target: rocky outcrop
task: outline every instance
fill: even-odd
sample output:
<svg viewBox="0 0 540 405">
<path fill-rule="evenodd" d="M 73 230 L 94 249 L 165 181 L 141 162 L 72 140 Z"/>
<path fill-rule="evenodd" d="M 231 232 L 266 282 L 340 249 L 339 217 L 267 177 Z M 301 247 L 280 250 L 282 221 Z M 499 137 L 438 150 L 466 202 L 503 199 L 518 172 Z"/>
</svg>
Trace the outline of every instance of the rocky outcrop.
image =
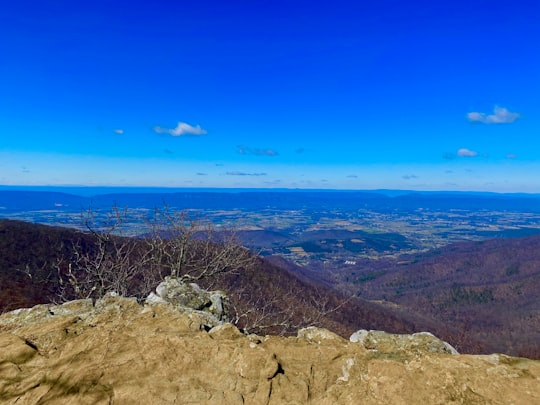
<svg viewBox="0 0 540 405">
<path fill-rule="evenodd" d="M 458 354 L 457 350 L 448 343 L 439 339 L 429 332 L 423 332 L 411 334 L 391 334 L 383 331 L 365 330 L 359 330 L 351 335 L 350 342 L 362 344 L 366 349 L 377 351 L 383 353 L 399 353 L 404 352 L 431 353 Z"/>
<path fill-rule="evenodd" d="M 366 343 L 350 342 L 324 329 L 306 328 L 295 337 L 263 337 L 243 334 L 231 324 L 222 323 L 207 330 L 206 320 L 199 310 L 179 310 L 168 304 L 140 305 L 133 299 L 108 296 L 93 304 L 90 300 L 73 301 L 60 306 L 46 305 L 14 311 L 0 316 L 0 403 L 7 404 L 328 404 L 540 404 L 540 362 L 500 355 L 479 356 L 446 354 L 409 344 L 383 345 L 378 337 L 376 348 L 365 348 Z"/>
<path fill-rule="evenodd" d="M 161 304 L 167 304 L 180 311 L 184 312 L 193 310 L 198 311 L 198 315 L 205 319 L 206 326 L 216 326 L 229 319 L 227 304 L 227 295 L 222 291 L 208 291 L 201 288 L 195 283 L 187 283 L 175 277 L 166 277 L 156 288 L 156 292 L 151 292 L 146 300 L 146 304 L 150 305 Z"/>
</svg>

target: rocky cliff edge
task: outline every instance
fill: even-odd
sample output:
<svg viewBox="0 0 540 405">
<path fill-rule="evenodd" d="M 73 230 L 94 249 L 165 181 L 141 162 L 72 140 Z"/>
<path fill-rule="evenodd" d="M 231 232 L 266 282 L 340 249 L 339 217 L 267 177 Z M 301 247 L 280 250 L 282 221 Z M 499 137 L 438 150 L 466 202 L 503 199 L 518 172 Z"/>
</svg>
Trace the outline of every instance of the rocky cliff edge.
<svg viewBox="0 0 540 405">
<path fill-rule="evenodd" d="M 348 341 L 324 329 L 312 328 L 303 329 L 294 337 L 244 335 L 231 324 L 223 323 L 209 327 L 205 316 L 194 310 L 180 310 L 164 303 L 141 306 L 133 299 L 108 296 L 94 303 L 90 300 L 73 301 L 62 305 L 44 305 L 13 311 L 0 316 L 0 403 L 9 404 L 361 404 L 540 404 L 540 362 L 501 355 L 474 356 L 452 354 L 451 348 L 433 349 L 433 338 L 428 333 L 413 337 L 363 331 Z"/>
</svg>

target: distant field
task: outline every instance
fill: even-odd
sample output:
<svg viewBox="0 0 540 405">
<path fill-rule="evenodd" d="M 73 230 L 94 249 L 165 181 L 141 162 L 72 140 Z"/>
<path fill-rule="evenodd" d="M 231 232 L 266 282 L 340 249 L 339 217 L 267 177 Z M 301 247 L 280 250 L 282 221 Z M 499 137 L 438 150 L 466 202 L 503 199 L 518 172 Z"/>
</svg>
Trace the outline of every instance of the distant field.
<svg viewBox="0 0 540 405">
<path fill-rule="evenodd" d="M 4 187 L 0 192 L 0 218 L 18 219 L 36 223 L 74 227 L 81 227 L 81 213 L 91 207 L 97 217 L 106 215 L 112 206 L 127 207 L 129 221 L 122 230 L 127 236 L 145 233 L 145 220 L 155 208 L 166 206 L 173 210 L 186 210 L 192 218 L 207 220 L 219 225 L 236 228 L 243 243 L 264 254 L 281 254 L 298 263 L 304 264 L 311 259 L 341 262 L 363 258 L 396 257 L 402 254 L 419 252 L 443 246 L 453 242 L 482 240 L 497 237 L 517 237 L 540 233 L 540 196 L 490 194 L 406 193 L 317 191 L 175 190 L 131 189 L 94 189 L 60 188 L 48 190 L 19 190 Z M 288 249 L 295 246 L 302 247 L 302 252 Z"/>
</svg>

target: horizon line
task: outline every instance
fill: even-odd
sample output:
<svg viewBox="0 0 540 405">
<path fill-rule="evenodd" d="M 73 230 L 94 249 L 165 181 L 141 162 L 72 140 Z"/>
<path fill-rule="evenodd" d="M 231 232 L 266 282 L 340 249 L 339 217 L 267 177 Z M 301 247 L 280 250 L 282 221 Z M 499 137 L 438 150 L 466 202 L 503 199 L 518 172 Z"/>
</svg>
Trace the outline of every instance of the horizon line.
<svg viewBox="0 0 540 405">
<path fill-rule="evenodd" d="M 103 189 L 107 190 L 111 189 L 134 190 L 158 190 L 174 192 L 195 192 L 199 191 L 204 192 L 276 192 L 372 192 L 399 194 L 419 193 L 438 194 L 469 194 L 529 196 L 540 196 L 540 192 L 525 192 L 515 191 L 511 192 L 493 191 L 471 190 L 446 190 L 442 189 L 438 190 L 420 189 L 378 188 L 374 189 L 322 188 L 317 188 L 257 187 L 196 187 L 174 186 L 148 186 L 126 185 L 19 185 L 4 185 L 0 184 L 0 191 L 7 189 L 31 190 L 29 189 L 83 189 L 90 190 Z"/>
</svg>

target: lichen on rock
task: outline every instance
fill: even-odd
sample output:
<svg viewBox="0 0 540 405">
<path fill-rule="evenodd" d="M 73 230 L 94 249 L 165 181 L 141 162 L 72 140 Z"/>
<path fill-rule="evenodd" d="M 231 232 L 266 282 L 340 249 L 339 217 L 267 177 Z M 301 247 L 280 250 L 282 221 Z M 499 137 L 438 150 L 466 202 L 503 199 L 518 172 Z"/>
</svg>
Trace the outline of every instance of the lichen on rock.
<svg viewBox="0 0 540 405">
<path fill-rule="evenodd" d="M 172 277 L 166 277 L 156 288 L 156 293 L 150 293 L 146 300 L 148 305 L 163 303 L 167 303 L 178 308 L 186 308 L 205 312 L 215 317 L 217 322 L 228 321 L 229 317 L 226 303 L 227 297 L 223 291 L 208 291 L 201 288 L 195 283 L 187 283 L 178 278 Z"/>
<path fill-rule="evenodd" d="M 422 353 L 440 353 L 456 355 L 458 354 L 457 350 L 448 343 L 439 339 L 429 332 L 422 332 L 411 334 L 393 334 L 382 331 L 366 330 L 361 329 L 352 334 L 349 340 L 354 343 L 358 343 L 367 349 L 385 353 L 407 352 Z"/>
</svg>

